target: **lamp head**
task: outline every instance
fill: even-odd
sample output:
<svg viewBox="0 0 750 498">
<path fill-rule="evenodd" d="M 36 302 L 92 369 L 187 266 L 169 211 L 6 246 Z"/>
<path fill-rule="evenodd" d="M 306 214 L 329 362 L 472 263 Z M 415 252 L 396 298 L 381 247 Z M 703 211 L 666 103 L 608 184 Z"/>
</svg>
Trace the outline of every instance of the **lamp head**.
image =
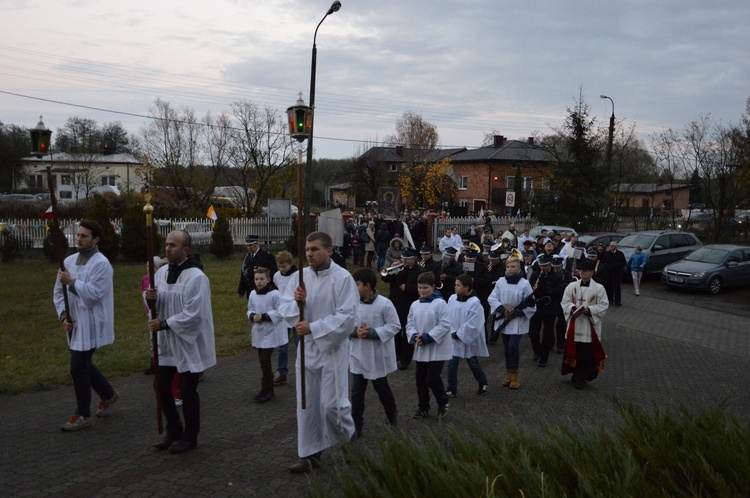
<svg viewBox="0 0 750 498">
<path fill-rule="evenodd" d="M 608 96 L 604 95 L 600 95 L 600 99 L 605 99 L 609 98 Z"/>
<path fill-rule="evenodd" d="M 332 4 L 328 11 L 326 15 L 331 15 L 331 14 L 339 11 L 341 7 L 341 3 L 339 0 L 335 0 Z"/>
</svg>

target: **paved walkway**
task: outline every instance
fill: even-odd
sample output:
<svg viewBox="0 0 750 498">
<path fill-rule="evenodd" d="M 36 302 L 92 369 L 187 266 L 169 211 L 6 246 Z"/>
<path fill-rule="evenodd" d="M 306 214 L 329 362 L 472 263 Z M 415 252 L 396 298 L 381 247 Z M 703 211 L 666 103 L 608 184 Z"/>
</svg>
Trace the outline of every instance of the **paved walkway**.
<svg viewBox="0 0 750 498">
<path fill-rule="evenodd" d="M 71 413 L 73 394 L 71 387 L 12 397 L 0 397 L 3 427 L 0 445 L 0 495 L 5 496 L 275 496 L 300 496 L 306 488 L 307 477 L 290 475 L 286 468 L 297 459 L 294 387 L 278 387 L 276 399 L 260 406 L 249 400 L 259 387 L 260 375 L 256 354 L 247 353 L 220 359 L 199 387 L 202 401 L 202 429 L 198 448 L 181 456 L 152 450 L 150 445 L 158 440 L 150 376 L 135 375 L 112 382 L 122 397 L 109 417 L 96 421 L 94 427 L 75 433 L 63 433 L 58 428 Z M 746 304 L 738 304 L 735 311 L 715 311 L 696 305 L 707 297 L 700 295 L 677 302 L 664 299 L 646 288 L 639 299 L 627 294 L 622 308 L 611 308 L 604 325 L 603 344 L 610 358 L 605 373 L 585 390 L 577 391 L 559 373 L 560 356 L 553 355 L 547 369 L 532 365 L 529 341 L 522 341 L 521 388 L 515 392 L 500 386 L 502 346 L 491 346 L 491 357 L 481 362 L 490 380 L 489 393 L 481 397 L 474 394 L 476 386 L 465 363 L 459 368 L 459 395 L 451 401 L 448 422 L 481 424 L 496 428 L 514 420 L 530 428 L 549 423 L 579 422 L 589 414 L 611 425 L 618 420 L 610 396 L 645 407 L 668 407 L 680 404 L 698 408 L 722 403 L 750 422 L 750 319 Z M 397 371 L 389 377 L 400 407 L 400 429 L 437 426 L 434 418 L 417 422 L 409 417 L 416 408 L 413 365 L 407 372 Z M 371 387 L 368 391 L 364 443 L 375 441 L 386 420 Z M 337 461 L 337 451 L 325 452 L 322 462 L 330 467 Z M 324 482 L 331 483 L 330 471 L 318 472 Z"/>
</svg>

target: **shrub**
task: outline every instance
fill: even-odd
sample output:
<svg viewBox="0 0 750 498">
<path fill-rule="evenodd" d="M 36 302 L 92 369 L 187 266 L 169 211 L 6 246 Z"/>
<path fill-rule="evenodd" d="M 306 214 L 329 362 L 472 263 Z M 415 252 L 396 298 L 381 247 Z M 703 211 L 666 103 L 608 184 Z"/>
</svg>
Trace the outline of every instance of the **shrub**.
<svg viewBox="0 0 750 498">
<path fill-rule="evenodd" d="M 231 256 L 234 252 L 234 248 L 233 239 L 227 218 L 224 214 L 219 214 L 213 228 L 211 236 L 211 242 L 209 248 L 209 252 L 218 258 L 223 259 Z"/>
<path fill-rule="evenodd" d="M 90 201 L 90 206 L 88 210 L 88 218 L 98 223 L 102 228 L 102 236 L 98 245 L 99 250 L 111 263 L 115 262 L 119 253 L 120 245 L 120 236 L 115 231 L 111 221 L 109 203 L 105 196 L 96 194 Z"/>
<path fill-rule="evenodd" d="M 17 238 L 7 230 L 3 230 L 0 234 L 2 236 L 2 240 L 0 240 L 0 257 L 4 263 L 19 256 L 21 251 L 20 244 Z"/>
<path fill-rule="evenodd" d="M 144 262 L 147 260 L 146 241 L 146 219 L 143 210 L 143 205 L 138 196 L 132 196 L 131 201 L 122 220 L 122 253 L 124 257 L 132 261 Z M 153 255 L 159 255 L 163 244 L 163 240 L 155 224 L 152 226 L 153 242 Z"/>
<path fill-rule="evenodd" d="M 63 259 L 67 251 L 68 245 L 68 241 L 62 230 L 58 224 L 50 224 L 48 234 L 43 243 L 43 251 L 45 255 L 50 261 L 58 263 Z"/>
</svg>

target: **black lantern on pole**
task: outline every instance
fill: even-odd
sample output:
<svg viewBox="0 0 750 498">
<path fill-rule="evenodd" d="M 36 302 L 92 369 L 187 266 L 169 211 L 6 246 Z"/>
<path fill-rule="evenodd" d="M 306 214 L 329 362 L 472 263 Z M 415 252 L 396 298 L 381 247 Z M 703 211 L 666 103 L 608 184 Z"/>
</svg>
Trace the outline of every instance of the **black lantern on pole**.
<svg viewBox="0 0 750 498">
<path fill-rule="evenodd" d="M 295 105 L 288 108 L 287 111 L 289 130 L 291 137 L 299 142 L 303 142 L 309 138 L 311 132 L 313 117 L 313 111 L 311 107 L 306 105 L 302 98 L 302 92 L 300 92 L 299 97 Z"/>
<path fill-rule="evenodd" d="M 36 127 L 30 129 L 30 133 L 32 148 L 31 155 L 40 158 L 50 153 L 50 144 L 52 131 L 45 126 L 42 120 L 42 115 Z"/>
</svg>

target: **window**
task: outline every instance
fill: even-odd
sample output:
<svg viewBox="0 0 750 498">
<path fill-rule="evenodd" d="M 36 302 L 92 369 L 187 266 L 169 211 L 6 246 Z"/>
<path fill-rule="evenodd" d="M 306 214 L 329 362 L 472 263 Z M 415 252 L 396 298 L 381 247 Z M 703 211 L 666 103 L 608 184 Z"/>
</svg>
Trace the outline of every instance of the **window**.
<svg viewBox="0 0 750 498">
<path fill-rule="evenodd" d="M 389 171 L 393 173 L 398 172 L 398 165 L 396 164 L 390 164 L 389 167 Z"/>
<path fill-rule="evenodd" d="M 61 185 L 71 185 L 72 183 L 72 179 L 70 175 L 61 175 Z"/>
<path fill-rule="evenodd" d="M 116 186 L 116 176 L 102 176 L 102 181 L 101 185 L 104 186 Z"/>
<path fill-rule="evenodd" d="M 507 190 L 514 190 L 514 183 L 515 177 L 513 176 L 507 176 L 506 178 Z"/>
<path fill-rule="evenodd" d="M 60 199 L 72 199 L 73 197 L 73 192 L 68 190 L 62 190 L 64 191 L 60 191 L 59 195 Z"/>
<path fill-rule="evenodd" d="M 533 190 L 533 178 L 529 177 L 524 177 L 523 180 L 523 189 L 526 191 Z"/>
<path fill-rule="evenodd" d="M 42 188 L 43 186 L 43 176 L 40 174 L 33 174 L 29 176 L 29 188 Z"/>
<path fill-rule="evenodd" d="M 468 187 L 468 176 L 460 176 L 458 180 L 458 189 L 461 190 L 466 190 Z"/>
<path fill-rule="evenodd" d="M 542 189 L 545 190 L 549 190 L 551 185 L 550 179 L 547 177 L 543 177 L 542 180 Z"/>
</svg>

